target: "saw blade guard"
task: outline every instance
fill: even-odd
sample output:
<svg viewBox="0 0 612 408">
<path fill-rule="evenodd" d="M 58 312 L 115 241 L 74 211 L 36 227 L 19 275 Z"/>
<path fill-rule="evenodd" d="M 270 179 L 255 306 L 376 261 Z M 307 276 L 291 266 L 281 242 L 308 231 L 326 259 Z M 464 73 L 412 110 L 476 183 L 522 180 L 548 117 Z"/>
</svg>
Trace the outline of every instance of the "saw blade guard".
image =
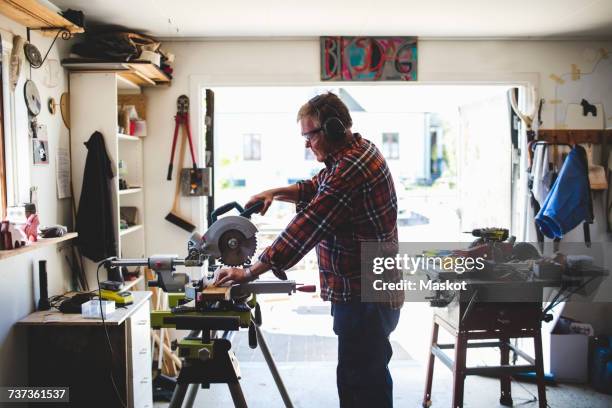
<svg viewBox="0 0 612 408">
<path fill-rule="evenodd" d="M 259 211 L 264 205 L 263 201 L 260 201 L 245 210 L 242 206 L 235 202 L 228 203 L 218 208 L 211 213 L 211 225 L 202 238 L 203 238 L 203 251 L 207 255 L 221 260 L 223 264 L 230 266 L 241 266 L 248 262 L 255 253 L 256 247 L 256 237 L 257 229 L 254 224 L 250 221 L 250 216 L 254 213 Z M 241 214 L 238 216 L 226 216 L 219 219 L 218 216 L 223 214 L 232 210 L 235 209 Z"/>
<path fill-rule="evenodd" d="M 226 216 L 214 222 L 204 235 L 204 242 L 205 252 L 209 255 L 215 258 L 220 258 L 225 261 L 229 259 L 233 266 L 242 265 L 255 254 L 255 249 L 253 243 L 256 239 L 257 227 L 248 219 L 241 216 Z"/>
</svg>

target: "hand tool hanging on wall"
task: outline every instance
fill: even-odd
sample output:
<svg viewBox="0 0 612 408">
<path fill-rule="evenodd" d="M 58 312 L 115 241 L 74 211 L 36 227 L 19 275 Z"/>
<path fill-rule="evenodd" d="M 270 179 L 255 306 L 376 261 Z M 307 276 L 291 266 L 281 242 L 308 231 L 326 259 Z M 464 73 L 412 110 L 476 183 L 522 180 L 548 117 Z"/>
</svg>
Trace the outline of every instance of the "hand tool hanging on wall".
<svg viewBox="0 0 612 408">
<path fill-rule="evenodd" d="M 210 168 L 184 168 L 180 170 L 181 192 L 183 196 L 193 197 L 198 196 L 208 196 L 211 194 L 210 185 L 211 187 Z"/>
<path fill-rule="evenodd" d="M 187 231 L 191 232 L 195 229 L 195 225 L 191 222 L 185 217 L 180 214 L 180 192 L 181 182 L 180 177 L 177 176 L 176 185 L 173 203 L 172 207 L 170 211 L 165 218 L 166 220 Z M 186 147 L 185 144 L 186 135 L 183 135 L 181 139 L 181 144 L 179 154 L 179 168 L 177 172 L 178 174 L 183 166 Z"/>
<path fill-rule="evenodd" d="M 525 124 L 527 133 L 528 141 L 535 139 L 536 134 L 533 128 L 533 123 L 537 112 L 539 116 L 537 92 L 534 87 L 529 87 L 528 90 L 530 93 L 530 104 L 529 113 L 521 111 L 518 106 L 517 94 L 515 92 L 515 88 L 508 89 L 508 95 L 511 106 L 514 112 L 521 120 Z M 538 126 L 542 123 L 538 120 Z"/>
<path fill-rule="evenodd" d="M 180 95 L 177 100 L 177 113 L 175 116 L 175 126 L 173 138 L 171 154 L 167 176 L 167 180 L 172 180 L 173 163 L 177 140 L 179 132 L 179 128 L 183 127 L 189 142 L 190 151 L 193 163 L 193 169 L 197 170 L 197 163 L 190 129 L 189 110 L 189 98 L 185 95 Z"/>
</svg>

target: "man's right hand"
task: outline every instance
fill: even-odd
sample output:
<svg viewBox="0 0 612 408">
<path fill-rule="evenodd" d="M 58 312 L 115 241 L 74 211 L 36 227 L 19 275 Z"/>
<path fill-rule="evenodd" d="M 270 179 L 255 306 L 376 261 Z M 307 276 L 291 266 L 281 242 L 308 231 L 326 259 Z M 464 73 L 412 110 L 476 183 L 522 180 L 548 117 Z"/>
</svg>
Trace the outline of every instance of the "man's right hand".
<svg viewBox="0 0 612 408">
<path fill-rule="evenodd" d="M 274 198 L 274 194 L 273 190 L 267 190 L 251 197 L 247 203 L 246 202 L 245 209 L 250 207 L 259 201 L 263 201 L 264 205 L 259 212 L 261 215 L 265 215 L 272 202 Z"/>
</svg>

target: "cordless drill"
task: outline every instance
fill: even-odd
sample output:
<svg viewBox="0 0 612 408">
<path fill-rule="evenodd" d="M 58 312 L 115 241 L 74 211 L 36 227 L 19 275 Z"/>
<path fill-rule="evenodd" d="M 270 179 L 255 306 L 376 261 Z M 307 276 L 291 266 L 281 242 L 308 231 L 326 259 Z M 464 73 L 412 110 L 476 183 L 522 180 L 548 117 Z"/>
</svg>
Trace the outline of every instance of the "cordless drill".
<svg viewBox="0 0 612 408">
<path fill-rule="evenodd" d="M 511 256 L 515 238 L 513 236 L 509 241 L 509 230 L 501 228 L 480 228 L 465 232 L 469 233 L 478 238 L 470 244 L 469 249 L 455 252 L 461 256 L 480 257 L 485 257 L 496 262 L 501 262 L 507 259 Z"/>
<path fill-rule="evenodd" d="M 480 238 L 485 242 L 502 242 L 509 238 L 509 229 L 498 228 L 492 227 L 494 228 L 481 228 L 466 232 L 466 233 L 470 233 L 474 236 Z"/>
</svg>

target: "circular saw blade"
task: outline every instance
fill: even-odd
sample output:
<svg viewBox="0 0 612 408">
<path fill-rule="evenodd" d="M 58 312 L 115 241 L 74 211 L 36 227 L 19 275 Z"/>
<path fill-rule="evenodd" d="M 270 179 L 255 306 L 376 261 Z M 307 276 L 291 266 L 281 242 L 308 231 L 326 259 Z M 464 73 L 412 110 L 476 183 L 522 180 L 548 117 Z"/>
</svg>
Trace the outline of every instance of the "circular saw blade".
<svg viewBox="0 0 612 408">
<path fill-rule="evenodd" d="M 36 46 L 29 42 L 24 45 L 24 54 L 26 58 L 32 67 L 36 69 L 41 67 L 43 60 L 40 52 Z"/>
<path fill-rule="evenodd" d="M 228 266 L 243 266 L 255 253 L 257 241 L 255 236 L 250 238 L 246 238 L 243 233 L 237 230 L 232 229 L 223 233 L 219 241 L 218 245 L 221 255 L 220 259 L 222 263 Z"/>
<path fill-rule="evenodd" d="M 36 116 L 40 113 L 41 109 L 41 104 L 40 95 L 35 83 L 31 80 L 27 80 L 24 86 L 24 95 L 26 103 L 27 108 L 31 115 Z"/>
</svg>

